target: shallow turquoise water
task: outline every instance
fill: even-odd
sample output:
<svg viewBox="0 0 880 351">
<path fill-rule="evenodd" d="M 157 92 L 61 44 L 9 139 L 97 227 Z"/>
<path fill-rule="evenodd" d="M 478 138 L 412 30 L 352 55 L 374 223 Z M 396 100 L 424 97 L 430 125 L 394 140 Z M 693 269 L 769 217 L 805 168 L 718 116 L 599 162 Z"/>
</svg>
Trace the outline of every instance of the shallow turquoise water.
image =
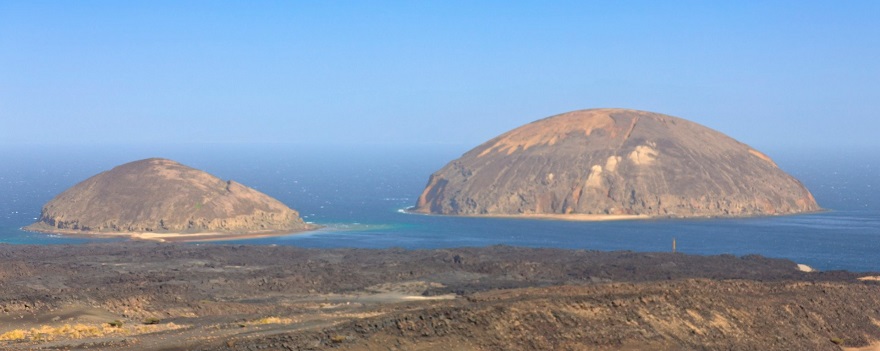
<svg viewBox="0 0 880 351">
<path fill-rule="evenodd" d="M 289 145 L 237 146 L 176 145 L 159 148 L 130 146 L 113 147 L 17 148 L 0 158 L 5 167 L 0 172 L 0 242 L 15 244 L 68 244 L 102 240 L 75 239 L 24 232 L 17 229 L 34 221 L 43 203 L 68 187 L 90 176 L 119 164 L 147 157 L 167 157 L 227 179 L 234 179 L 275 197 L 301 212 L 305 220 L 326 226 L 319 231 L 282 237 L 232 241 L 227 243 L 293 245 L 305 247 L 416 248 L 505 245 L 603 250 L 669 251 L 674 237 L 680 252 L 700 254 L 758 254 L 791 259 L 823 270 L 840 269 L 863 271 L 880 271 L 880 184 L 880 159 L 868 157 L 841 158 L 834 152 L 792 152 L 774 157 L 781 166 L 804 182 L 827 212 L 795 216 L 745 219 L 623 221 L 619 222 L 577 222 L 538 220 L 447 217 L 401 213 L 401 209 L 412 206 L 431 173 L 468 149 L 460 146 L 388 146 L 327 148 Z"/>
</svg>

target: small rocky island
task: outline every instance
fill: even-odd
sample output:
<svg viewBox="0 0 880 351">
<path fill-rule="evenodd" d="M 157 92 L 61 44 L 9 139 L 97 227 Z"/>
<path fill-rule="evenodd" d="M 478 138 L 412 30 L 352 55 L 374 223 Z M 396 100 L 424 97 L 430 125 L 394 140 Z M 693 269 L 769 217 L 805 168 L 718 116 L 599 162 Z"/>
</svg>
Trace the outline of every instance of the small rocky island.
<svg viewBox="0 0 880 351">
<path fill-rule="evenodd" d="M 125 236 L 142 239 L 163 240 L 198 240 L 285 234 L 313 229 L 313 225 L 304 222 L 296 211 L 270 196 L 233 181 L 224 181 L 210 174 L 167 159 L 151 158 L 121 165 L 83 181 L 60 194 L 43 207 L 39 221 L 25 228 L 34 231 L 74 235 Z"/>
<path fill-rule="evenodd" d="M 540 217 L 583 220 L 619 219 L 647 217 L 740 217 L 791 214 L 821 210 L 811 193 L 796 179 L 782 170 L 766 155 L 719 132 L 686 120 L 657 113 L 624 109 L 591 109 L 570 112 L 546 118 L 509 131 L 471 150 L 433 174 L 414 208 L 414 212 L 454 215 Z"/>
</svg>

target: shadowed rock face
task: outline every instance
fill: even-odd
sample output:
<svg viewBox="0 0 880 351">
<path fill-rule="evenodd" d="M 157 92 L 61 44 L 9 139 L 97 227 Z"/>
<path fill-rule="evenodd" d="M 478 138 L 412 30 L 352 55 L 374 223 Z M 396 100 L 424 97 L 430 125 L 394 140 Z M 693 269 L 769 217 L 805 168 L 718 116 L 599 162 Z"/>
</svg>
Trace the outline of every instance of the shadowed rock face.
<svg viewBox="0 0 880 351">
<path fill-rule="evenodd" d="M 182 233 L 225 232 L 242 233 L 268 231 L 295 231 L 309 229 L 310 225 L 303 222 L 298 213 L 280 202 L 262 193 L 233 181 L 224 181 L 205 172 L 188 167 L 167 159 L 151 158 L 122 165 L 94 176 L 68 189 L 43 206 L 40 221 L 27 228 L 40 231 L 127 232 L 159 232 Z"/>
<path fill-rule="evenodd" d="M 459 215 L 579 214 L 628 214 L 668 217 L 745 216 L 788 214 L 820 210 L 811 193 L 797 180 L 783 171 L 766 155 L 716 131 L 679 118 L 650 112 L 621 109 L 591 109 L 571 112 L 539 120 L 503 134 L 471 150 L 432 175 L 415 208 L 416 212 Z"/>
</svg>

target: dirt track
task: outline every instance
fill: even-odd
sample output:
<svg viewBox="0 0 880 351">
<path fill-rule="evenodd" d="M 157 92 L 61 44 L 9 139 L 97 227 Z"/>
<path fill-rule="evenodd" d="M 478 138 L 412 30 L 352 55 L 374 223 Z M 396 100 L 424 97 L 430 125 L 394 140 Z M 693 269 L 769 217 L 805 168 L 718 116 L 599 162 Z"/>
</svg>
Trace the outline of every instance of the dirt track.
<svg viewBox="0 0 880 351">
<path fill-rule="evenodd" d="M 841 346 L 862 346 L 880 339 L 880 283 L 856 280 L 865 275 L 846 272 L 803 273 L 796 270 L 795 262 L 751 256 L 696 256 L 662 253 L 601 252 L 501 247 L 417 251 L 348 249 L 317 250 L 288 247 L 120 243 L 70 246 L 0 246 L 0 334 L 12 340 L 0 341 L 0 349 L 77 349 L 190 350 L 194 349 L 271 350 L 345 349 L 356 350 L 454 350 L 623 349 L 838 350 Z M 100 328 L 96 333 L 67 333 L 63 325 Z"/>
</svg>

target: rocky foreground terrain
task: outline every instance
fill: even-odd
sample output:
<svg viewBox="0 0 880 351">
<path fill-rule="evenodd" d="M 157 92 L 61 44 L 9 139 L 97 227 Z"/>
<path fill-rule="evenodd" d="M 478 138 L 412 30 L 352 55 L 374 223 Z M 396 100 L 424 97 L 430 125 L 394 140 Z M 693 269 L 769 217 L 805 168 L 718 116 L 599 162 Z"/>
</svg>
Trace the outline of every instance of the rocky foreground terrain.
<svg viewBox="0 0 880 351">
<path fill-rule="evenodd" d="M 800 272 L 792 261 L 750 256 L 693 256 L 669 253 L 602 252 L 502 247 L 427 250 L 305 249 L 290 247 L 128 243 L 67 246 L 0 246 L 0 349 L 10 350 L 447 350 L 836 350 L 868 346 L 880 339 L 880 283 L 870 278 L 879 274 L 840 272 Z"/>
</svg>

